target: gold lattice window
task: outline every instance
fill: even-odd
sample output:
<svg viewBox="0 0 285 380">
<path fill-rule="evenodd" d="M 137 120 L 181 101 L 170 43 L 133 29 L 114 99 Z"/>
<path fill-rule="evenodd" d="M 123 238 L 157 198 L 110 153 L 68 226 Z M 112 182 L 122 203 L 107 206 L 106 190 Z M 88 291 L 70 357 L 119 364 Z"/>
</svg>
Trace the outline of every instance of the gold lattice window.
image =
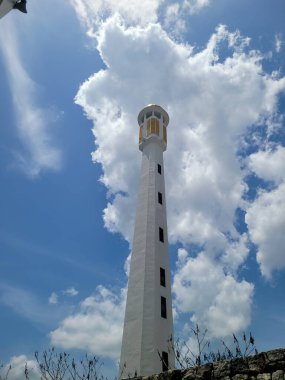
<svg viewBox="0 0 285 380">
<path fill-rule="evenodd" d="M 151 128 L 150 133 L 153 133 L 151 134 L 155 133 L 155 126 L 154 119 L 152 119 L 150 120 Z"/>
<path fill-rule="evenodd" d="M 151 125 L 150 118 L 147 122 L 147 136 L 151 134 Z"/>
<path fill-rule="evenodd" d="M 155 118 L 150 118 L 147 122 L 147 135 L 154 134 L 159 135 L 159 120 Z"/>
<path fill-rule="evenodd" d="M 156 122 L 155 127 L 155 134 L 158 135 L 159 135 L 159 120 L 155 119 Z"/>
<path fill-rule="evenodd" d="M 165 126 L 163 126 L 163 139 L 166 144 L 167 142 L 167 131 Z"/>
</svg>

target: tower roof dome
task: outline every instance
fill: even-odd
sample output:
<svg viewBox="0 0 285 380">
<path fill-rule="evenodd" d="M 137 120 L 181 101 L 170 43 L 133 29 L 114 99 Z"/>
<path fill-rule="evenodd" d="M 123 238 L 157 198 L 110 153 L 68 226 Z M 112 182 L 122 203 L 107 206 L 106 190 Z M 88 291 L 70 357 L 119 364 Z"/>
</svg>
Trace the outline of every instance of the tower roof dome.
<svg viewBox="0 0 285 380">
<path fill-rule="evenodd" d="M 162 116 L 164 120 L 164 125 L 167 126 L 169 122 L 169 116 L 167 112 L 160 106 L 156 104 L 149 104 L 141 110 L 138 116 L 138 122 L 140 125 L 142 117 L 146 114 L 154 112 L 154 114 L 156 117 L 155 113 L 158 115 L 162 115 Z"/>
</svg>

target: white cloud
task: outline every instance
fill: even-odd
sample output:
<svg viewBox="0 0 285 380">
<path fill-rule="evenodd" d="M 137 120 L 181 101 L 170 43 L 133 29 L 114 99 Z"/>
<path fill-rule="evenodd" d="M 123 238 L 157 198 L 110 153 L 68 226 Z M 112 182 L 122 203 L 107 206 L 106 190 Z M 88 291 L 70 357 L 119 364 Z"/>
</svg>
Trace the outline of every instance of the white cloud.
<svg viewBox="0 0 285 380">
<path fill-rule="evenodd" d="M 212 0 L 183 0 L 185 1 L 173 2 L 163 2 L 164 7 L 163 11 L 159 12 L 162 14 L 160 16 L 161 22 L 165 29 L 171 33 L 172 35 L 180 37 L 182 33 L 184 33 L 189 25 L 189 16 L 196 14 L 202 10 L 202 9 L 207 7 L 211 4 Z"/>
<path fill-rule="evenodd" d="M 5 367 L 4 370 L 4 375 L 8 370 L 11 365 L 11 369 L 9 372 L 8 379 L 11 380 L 23 380 L 25 377 L 25 366 L 27 365 L 29 377 L 30 380 L 38 380 L 40 377 L 40 372 L 39 372 L 37 364 L 35 360 L 27 359 L 29 358 L 25 355 L 21 355 L 17 356 L 13 356 L 10 361 Z M 0 376 L 1 378 L 1 374 L 0 372 Z M 2 378 L 5 379 L 5 377 Z"/>
<path fill-rule="evenodd" d="M 122 0 L 118 1 L 114 0 L 95 0 L 91 2 L 87 0 L 69 0 L 75 10 L 77 15 L 82 23 L 88 29 L 88 33 L 91 35 L 95 32 L 100 24 L 105 20 L 112 15 L 119 14 L 127 23 L 134 24 L 142 23 L 143 26 L 150 22 L 157 22 L 157 17 L 158 9 L 163 0 L 144 0 L 143 2 L 139 0 Z"/>
<path fill-rule="evenodd" d="M 185 1 L 177 2 L 173 3 L 167 6 L 166 11 L 166 20 L 170 15 L 173 20 L 180 22 L 179 21 L 187 16 L 192 15 L 199 12 L 202 9 L 210 5 L 211 1 L 212 0 L 183 0 Z"/>
<path fill-rule="evenodd" d="M 173 291 L 175 295 L 174 304 L 180 312 L 192 314 L 191 321 L 194 323 L 199 323 L 200 327 L 207 328 L 211 337 L 223 337 L 246 328 L 250 324 L 252 298 L 253 294 L 253 285 L 245 281 L 239 281 L 235 279 L 233 275 L 225 273 L 221 263 L 210 258 L 202 251 L 196 258 L 189 257 L 186 250 L 178 250 L 178 269 L 174 276 Z"/>
<path fill-rule="evenodd" d="M 238 279 L 239 269 L 248 256 L 248 237 L 240 234 L 235 227 L 237 207 L 245 208 L 243 196 L 247 189 L 245 181 L 247 161 L 239 158 L 238 153 L 251 131 L 251 126 L 258 123 L 269 124 L 274 120 L 279 92 L 285 89 L 285 79 L 267 74 L 261 69 L 262 54 L 257 51 L 249 51 L 249 39 L 241 36 L 239 32 L 230 33 L 225 26 L 219 26 L 205 48 L 195 53 L 190 45 L 173 42 L 159 24 L 127 27 L 119 16 L 107 18 L 96 36 L 97 46 L 106 68 L 90 77 L 81 87 L 76 97 L 76 103 L 82 106 L 88 118 L 92 121 L 96 147 L 93 157 L 94 162 L 101 164 L 103 171 L 102 180 L 111 196 L 103 215 L 105 226 L 112 232 L 118 232 L 131 242 L 139 171 L 140 154 L 137 147 L 138 129 L 136 122 L 137 113 L 145 104 L 158 103 L 170 113 L 170 123 L 168 131 L 168 149 L 165 155 L 166 179 L 169 235 L 171 243 L 195 244 L 203 248 L 203 253 L 193 260 L 191 268 L 201 263 L 202 258 L 210 278 L 190 286 L 176 286 L 176 295 L 181 311 L 191 289 L 195 296 L 201 294 L 205 299 L 200 306 L 195 301 L 184 308 L 193 314 L 195 319 L 201 318 L 213 330 L 222 334 L 243 329 L 249 324 L 253 285 Z M 225 55 L 225 44 L 229 47 L 225 60 L 220 60 L 219 54 L 220 44 Z M 207 297 L 207 290 L 212 286 L 215 291 L 211 298 Z M 176 274 L 176 283 L 184 272 L 182 267 Z M 212 275 L 217 281 L 217 285 L 210 280 Z M 223 299 L 227 291 L 231 296 Z"/>
<path fill-rule="evenodd" d="M 130 222 L 130 218 L 134 221 L 135 205 L 135 199 L 129 199 L 128 197 L 117 194 L 114 199 L 112 203 L 109 202 L 103 212 L 103 218 L 105 226 L 110 232 L 118 232 L 118 225 L 120 225 L 120 231 L 127 241 L 131 241 L 133 232 L 133 226 Z"/>
<path fill-rule="evenodd" d="M 57 304 L 58 302 L 58 295 L 54 292 L 52 292 L 48 300 L 50 304 Z"/>
<path fill-rule="evenodd" d="M 270 279 L 274 270 L 281 270 L 285 268 L 285 257 L 284 253 L 285 241 L 285 183 L 282 183 L 279 187 L 269 192 L 262 191 L 257 199 L 248 208 L 246 216 L 246 221 L 251 239 L 258 247 L 257 258 L 262 273 L 266 278 Z"/>
<path fill-rule="evenodd" d="M 261 272 L 266 278 L 270 279 L 274 270 L 281 270 L 285 268 L 285 258 L 284 253 L 285 237 L 284 238 L 285 225 L 285 148 L 279 145 L 277 145 L 250 155 L 249 160 L 249 168 L 261 178 L 267 181 L 271 181 L 275 187 L 271 190 L 260 190 L 257 197 L 248 207 L 245 219 L 248 226 L 250 238 L 257 246 L 257 260 L 260 266 Z"/>
<path fill-rule="evenodd" d="M 64 319 L 60 324 L 58 328 L 50 333 L 51 343 L 56 346 L 66 349 L 71 349 L 73 348 L 82 349 L 97 355 L 109 357 L 114 359 L 118 359 L 121 344 L 123 320 L 124 314 L 126 294 L 126 289 L 122 290 L 120 295 L 118 296 L 102 286 L 98 286 L 95 295 L 87 298 L 81 303 L 79 311 Z"/>
<path fill-rule="evenodd" d="M 166 7 L 165 12 L 163 23 L 164 27 L 168 30 L 172 30 L 170 31 L 175 35 L 185 31 L 186 29 L 186 24 L 185 19 L 183 13 L 182 4 L 180 4 L 176 2 L 176 3 L 171 4 Z"/>
<path fill-rule="evenodd" d="M 151 23 L 160 22 L 164 25 L 166 29 L 171 29 L 176 34 L 185 31 L 187 25 L 186 22 L 188 16 L 199 12 L 202 9 L 210 5 L 213 0 L 184 0 L 181 2 L 177 2 L 161 0 L 122 0 L 118 1 L 114 0 L 95 0 L 91 2 L 87 0 L 69 0 L 83 26 L 87 29 L 87 35 L 96 37 L 97 33 L 103 22 L 114 15 L 118 15 L 124 22 L 130 26 L 140 26 L 144 27 Z"/>
<path fill-rule="evenodd" d="M 51 110 L 42 107 L 38 104 L 37 97 L 38 90 L 36 84 L 26 71 L 22 63 L 17 37 L 17 28 L 7 16 L 1 23 L 0 46 L 3 54 L 5 66 L 7 70 L 9 83 L 13 99 L 17 125 L 18 136 L 21 141 L 23 148 L 21 153 L 18 151 L 16 155 L 19 166 L 30 176 L 36 176 L 43 170 L 58 170 L 61 166 L 61 153 L 52 140 L 48 124 L 51 122 L 51 117 L 47 116 L 51 113 Z"/>
<path fill-rule="evenodd" d="M 258 176 L 263 179 L 267 181 L 272 181 L 276 183 L 276 184 L 280 184 L 285 178 L 285 148 L 279 145 L 280 146 L 276 146 L 274 150 L 269 149 L 265 150 L 261 150 L 256 153 L 249 155 L 249 168 Z"/>
<path fill-rule="evenodd" d="M 236 272 L 245 261 L 249 253 L 248 242 L 248 237 L 246 233 L 244 233 L 237 239 L 230 242 L 229 242 L 220 258 L 221 259 L 221 263 L 225 269 L 229 272 L 236 273 Z"/>
<path fill-rule="evenodd" d="M 73 287 L 70 287 L 60 293 L 69 297 L 73 297 L 77 295 L 78 295 L 79 292 Z M 52 292 L 49 298 L 49 303 L 52 304 L 58 304 L 58 299 L 59 297 L 57 293 L 56 292 Z"/>
<path fill-rule="evenodd" d="M 281 33 L 279 33 L 275 35 L 275 51 L 278 53 L 280 53 L 282 49 L 283 42 Z"/>
<path fill-rule="evenodd" d="M 98 37 L 98 47 L 101 55 L 108 68 L 95 74 L 81 86 L 76 98 L 94 124 L 93 130 L 96 141 L 96 150 L 93 154 L 93 160 L 101 164 L 103 169 L 102 181 L 108 188 L 110 193 L 117 194 L 104 211 L 105 225 L 113 232 L 119 231 L 130 241 L 133 222 L 135 199 L 136 199 L 140 157 L 137 147 L 136 115 L 142 105 L 154 102 L 159 103 L 169 111 L 171 119 L 169 130 L 169 147 L 165 155 L 170 238 L 172 242 L 179 241 L 191 243 L 215 245 L 218 251 L 228 242 L 225 233 L 230 233 L 234 239 L 238 236 L 233 225 L 236 210 L 246 189 L 240 164 L 236 154 L 239 147 L 239 137 L 246 132 L 248 127 L 259 120 L 262 115 L 274 112 L 277 92 L 284 86 L 284 79 L 277 80 L 262 74 L 259 55 L 255 53 L 245 54 L 241 49 L 248 41 L 222 27 L 212 36 L 206 48 L 195 55 L 190 47 L 173 43 L 157 24 L 144 28 L 124 28 L 117 18 L 111 18 L 104 24 Z M 237 51 L 222 63 L 218 59 L 218 43 L 225 40 Z M 130 93 L 130 89 L 140 89 Z"/>
<path fill-rule="evenodd" d="M 73 297 L 77 295 L 78 295 L 79 292 L 73 287 L 71 287 L 69 288 L 64 291 L 63 290 L 63 294 L 67 295 L 71 297 Z"/>
<path fill-rule="evenodd" d="M 190 14 L 196 13 L 202 9 L 210 4 L 211 0 L 184 0 L 183 3 L 183 9 L 188 10 Z"/>
</svg>

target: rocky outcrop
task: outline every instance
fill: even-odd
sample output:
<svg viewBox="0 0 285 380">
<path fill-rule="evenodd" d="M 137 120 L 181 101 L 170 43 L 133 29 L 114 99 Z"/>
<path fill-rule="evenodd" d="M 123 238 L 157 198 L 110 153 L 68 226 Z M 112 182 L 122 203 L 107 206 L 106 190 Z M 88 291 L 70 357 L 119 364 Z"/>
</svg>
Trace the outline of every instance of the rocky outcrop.
<svg viewBox="0 0 285 380">
<path fill-rule="evenodd" d="M 235 359 L 206 364 L 198 367 L 180 370 L 172 370 L 148 377 L 137 377 L 136 380 L 285 380 L 285 349 L 278 349 L 261 353 L 254 356 L 250 356 L 245 358 L 237 358 Z"/>
</svg>

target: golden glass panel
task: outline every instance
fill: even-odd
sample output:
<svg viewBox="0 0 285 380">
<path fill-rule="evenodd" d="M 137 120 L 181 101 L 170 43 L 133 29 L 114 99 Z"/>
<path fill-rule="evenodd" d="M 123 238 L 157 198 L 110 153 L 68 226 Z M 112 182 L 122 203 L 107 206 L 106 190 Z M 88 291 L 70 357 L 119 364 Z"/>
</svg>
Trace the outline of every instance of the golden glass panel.
<svg viewBox="0 0 285 380">
<path fill-rule="evenodd" d="M 167 142 L 167 131 L 165 126 L 163 126 L 163 139 L 166 144 Z"/>
<path fill-rule="evenodd" d="M 155 132 L 155 123 L 156 119 L 152 118 L 151 121 L 151 133 L 154 134 Z"/>
<path fill-rule="evenodd" d="M 150 135 L 151 131 L 151 125 L 150 120 L 151 122 L 150 118 L 147 122 L 147 136 Z"/>
<path fill-rule="evenodd" d="M 155 132 L 155 134 L 159 136 L 159 120 L 156 119 Z"/>
<path fill-rule="evenodd" d="M 154 134 L 159 135 L 159 120 L 155 118 L 150 118 L 147 122 L 147 136 L 151 134 Z"/>
</svg>

